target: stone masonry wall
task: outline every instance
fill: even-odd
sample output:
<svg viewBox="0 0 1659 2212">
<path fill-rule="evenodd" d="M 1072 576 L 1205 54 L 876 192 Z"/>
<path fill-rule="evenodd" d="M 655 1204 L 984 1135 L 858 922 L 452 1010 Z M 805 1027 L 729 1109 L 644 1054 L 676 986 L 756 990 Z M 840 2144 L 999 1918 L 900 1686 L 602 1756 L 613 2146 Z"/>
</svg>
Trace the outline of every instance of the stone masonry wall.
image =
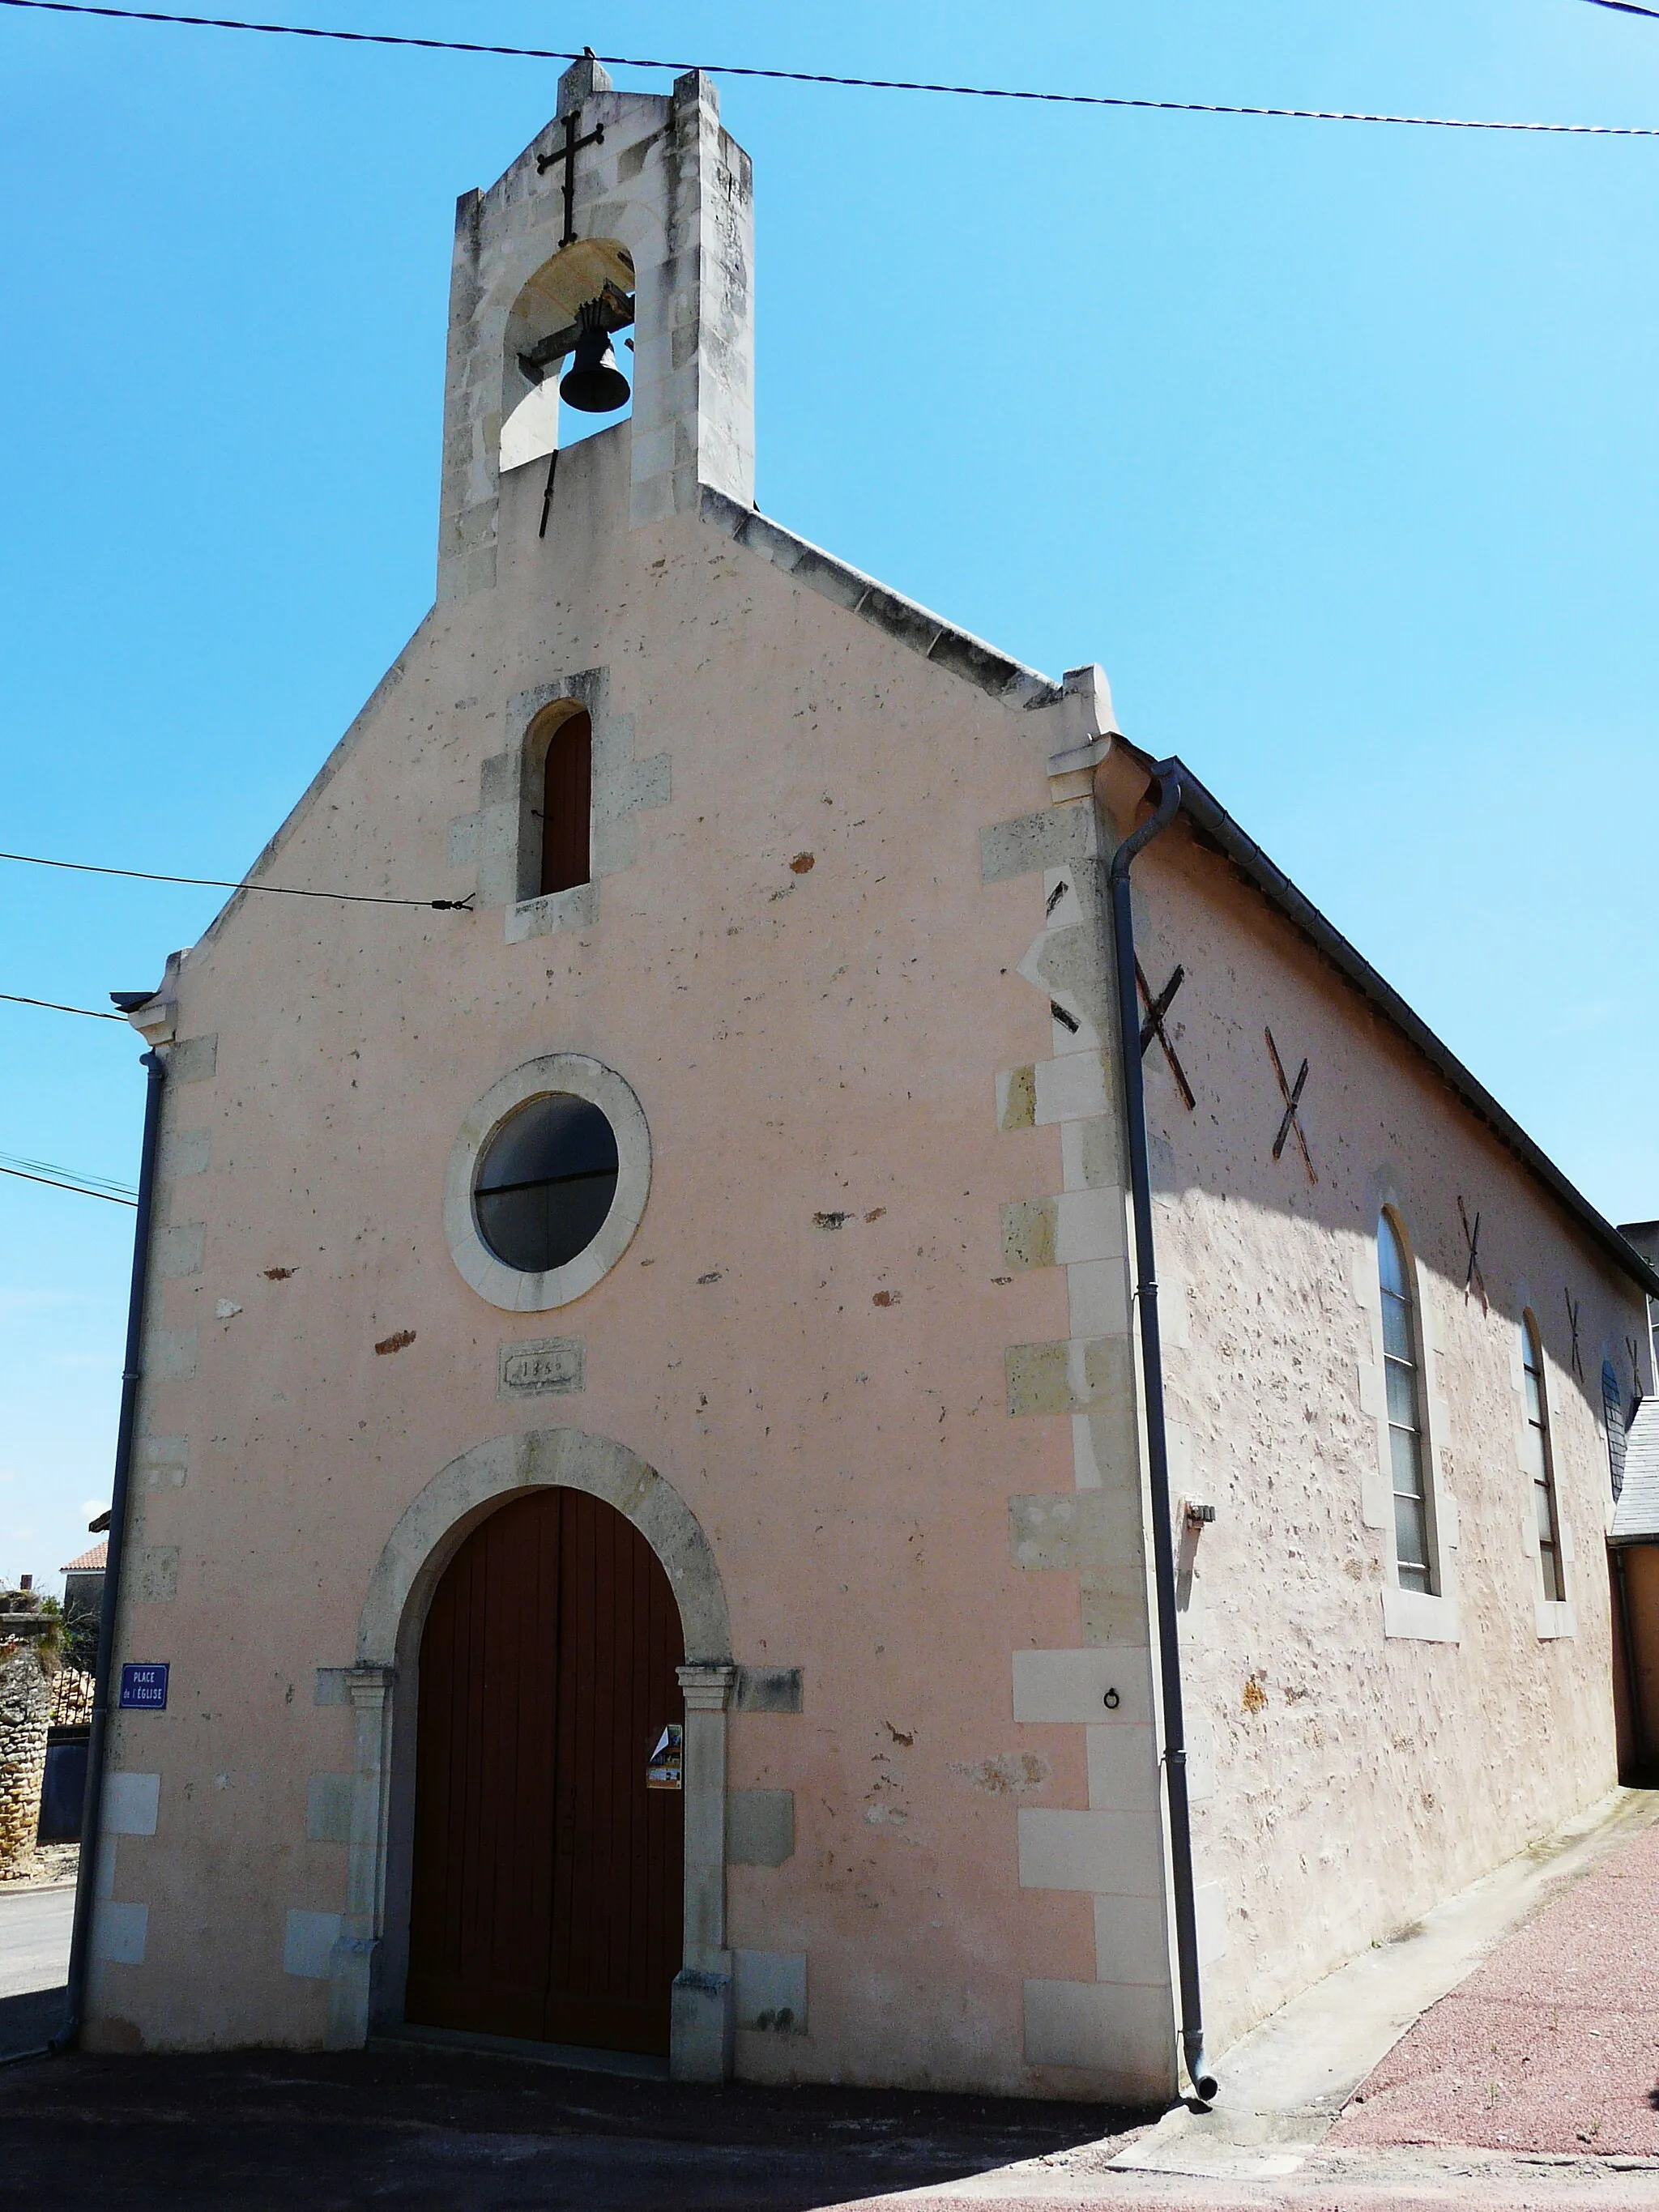
<svg viewBox="0 0 1659 2212">
<path fill-rule="evenodd" d="M 0 1871 L 33 1853 L 38 1831 L 51 1703 L 51 1686 L 38 1652 L 32 1643 L 0 1644 Z"/>
</svg>

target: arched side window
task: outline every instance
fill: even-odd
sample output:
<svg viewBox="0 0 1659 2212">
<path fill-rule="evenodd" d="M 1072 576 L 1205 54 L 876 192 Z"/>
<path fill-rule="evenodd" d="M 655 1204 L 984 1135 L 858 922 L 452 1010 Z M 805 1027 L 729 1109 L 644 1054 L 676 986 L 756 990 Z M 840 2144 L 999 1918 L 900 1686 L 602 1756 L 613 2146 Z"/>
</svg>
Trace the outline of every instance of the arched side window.
<svg viewBox="0 0 1659 2212">
<path fill-rule="evenodd" d="M 1420 1322 L 1411 1264 L 1398 1227 L 1386 1211 L 1378 1218 L 1377 1242 L 1389 1434 L 1394 1499 L 1396 1568 L 1400 1589 L 1432 1595 L 1436 1590 L 1431 1541 L 1431 1506 L 1421 1353 Z"/>
<path fill-rule="evenodd" d="M 1610 1359 L 1604 1359 L 1601 1373 L 1601 1382 L 1612 1492 L 1615 1503 L 1620 1498 L 1625 1481 L 1626 1448 L 1626 1425 L 1622 1390 L 1617 1371 Z"/>
<path fill-rule="evenodd" d="M 1526 1456 L 1532 1483 L 1534 1513 L 1545 1599 L 1552 1603 L 1565 1603 L 1566 1593 L 1561 1552 L 1547 1391 L 1540 1342 L 1532 1315 L 1526 1313 L 1522 1319 L 1522 1348 L 1527 1419 Z"/>
<path fill-rule="evenodd" d="M 541 773 L 541 862 L 538 895 L 545 896 L 586 884 L 591 876 L 590 836 L 592 788 L 592 723 L 586 712 L 577 712 L 561 721 L 549 739 Z"/>
</svg>

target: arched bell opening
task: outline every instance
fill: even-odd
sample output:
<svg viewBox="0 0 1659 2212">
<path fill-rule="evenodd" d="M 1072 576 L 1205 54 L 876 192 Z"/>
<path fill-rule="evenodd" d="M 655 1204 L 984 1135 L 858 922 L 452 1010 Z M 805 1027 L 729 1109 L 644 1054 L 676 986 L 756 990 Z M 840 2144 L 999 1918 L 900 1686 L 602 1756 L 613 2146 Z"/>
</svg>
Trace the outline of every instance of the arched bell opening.
<svg viewBox="0 0 1659 2212">
<path fill-rule="evenodd" d="M 577 240 L 553 256 L 524 285 L 507 319 L 504 352 L 500 466 L 503 474 L 614 426 L 632 411 L 632 349 L 635 276 L 629 250 L 615 240 Z"/>
</svg>

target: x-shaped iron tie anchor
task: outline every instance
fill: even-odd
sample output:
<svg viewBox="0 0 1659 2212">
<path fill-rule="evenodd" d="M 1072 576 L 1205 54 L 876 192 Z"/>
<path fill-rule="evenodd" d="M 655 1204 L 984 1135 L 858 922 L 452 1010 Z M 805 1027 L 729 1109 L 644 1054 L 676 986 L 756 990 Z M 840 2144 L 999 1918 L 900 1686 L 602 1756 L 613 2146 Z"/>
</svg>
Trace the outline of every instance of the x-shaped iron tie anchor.
<svg viewBox="0 0 1659 2212">
<path fill-rule="evenodd" d="M 1161 1045 L 1169 1067 L 1188 1111 L 1195 1110 L 1195 1098 L 1167 1030 L 1164 1019 L 1184 980 L 1184 968 L 1178 963 L 1161 991 L 1154 997 L 1137 957 L 1135 972 L 1137 982 L 1146 1012 L 1140 1031 L 1140 1053 L 1143 1060 L 1155 1038 Z"/>
<path fill-rule="evenodd" d="M 1317 1184 L 1318 1178 L 1299 1120 L 1299 1106 L 1310 1070 L 1309 1060 L 1304 1056 L 1293 1086 L 1288 1082 L 1270 1027 L 1264 1033 L 1285 1109 L 1271 1152 L 1275 1162 L 1280 1158 L 1290 1136 L 1294 1133 L 1310 1184 Z"/>
<path fill-rule="evenodd" d="M 1468 1255 L 1464 1293 L 1467 1299 L 1472 1288 L 1478 1291 L 1484 1312 L 1490 1312 L 1488 1296 L 1479 1257 L 1479 1243 L 1481 1224 L 1481 1212 L 1477 1209 L 1472 1228 L 1462 1196 L 1458 1194 L 1457 1206 L 1466 1242 Z"/>
</svg>

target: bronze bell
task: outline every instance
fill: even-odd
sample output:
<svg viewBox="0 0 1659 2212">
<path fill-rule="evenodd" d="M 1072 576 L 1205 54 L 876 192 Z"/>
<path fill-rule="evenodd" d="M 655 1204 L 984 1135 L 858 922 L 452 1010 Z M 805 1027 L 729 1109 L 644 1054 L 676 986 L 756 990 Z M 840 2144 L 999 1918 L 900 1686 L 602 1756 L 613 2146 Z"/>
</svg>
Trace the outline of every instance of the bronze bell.
<svg viewBox="0 0 1659 2212">
<path fill-rule="evenodd" d="M 602 301 L 595 300 L 585 302 L 578 311 L 579 331 L 572 365 L 560 383 L 560 398 L 574 410 L 597 414 L 611 413 L 628 403 L 631 388 L 617 365 L 602 317 Z"/>
</svg>

